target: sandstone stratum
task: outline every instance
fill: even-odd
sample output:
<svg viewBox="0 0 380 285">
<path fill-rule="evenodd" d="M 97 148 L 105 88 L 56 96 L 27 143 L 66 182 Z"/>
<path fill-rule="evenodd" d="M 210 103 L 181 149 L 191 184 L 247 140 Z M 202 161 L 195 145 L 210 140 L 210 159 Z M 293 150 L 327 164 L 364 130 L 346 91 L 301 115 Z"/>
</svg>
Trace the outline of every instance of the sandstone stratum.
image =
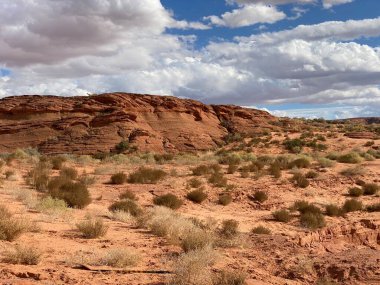
<svg viewBox="0 0 380 285">
<path fill-rule="evenodd" d="M 33 95 L 8 97 L 0 100 L 0 152 L 10 152 L 16 148 L 25 148 L 30 147 L 37 148 L 40 152 L 50 154 L 68 153 L 81 154 L 93 154 L 101 152 L 112 152 L 117 144 L 124 141 L 135 147 L 140 151 L 163 152 L 171 152 L 190 151 L 214 149 L 223 142 L 223 138 L 231 132 L 236 132 L 249 134 L 266 130 L 273 130 L 277 118 L 264 111 L 239 107 L 231 105 L 206 105 L 195 100 L 181 99 L 169 96 L 159 96 L 118 93 L 111 93 L 88 96 L 65 97 Z"/>
</svg>

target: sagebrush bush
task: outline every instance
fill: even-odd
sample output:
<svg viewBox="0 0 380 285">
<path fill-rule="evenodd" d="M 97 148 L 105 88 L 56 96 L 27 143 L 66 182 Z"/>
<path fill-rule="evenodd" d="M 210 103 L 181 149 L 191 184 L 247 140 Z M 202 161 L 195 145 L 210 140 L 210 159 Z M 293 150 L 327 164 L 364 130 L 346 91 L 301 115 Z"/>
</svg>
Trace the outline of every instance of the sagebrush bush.
<svg viewBox="0 0 380 285">
<path fill-rule="evenodd" d="M 176 195 L 169 193 L 168 193 L 154 198 L 153 203 L 158 206 L 162 206 L 167 207 L 174 210 L 179 208 L 182 206 L 182 202 Z"/>
<path fill-rule="evenodd" d="M 379 191 L 380 187 L 380 186 L 374 183 L 367 183 L 362 186 L 364 196 L 365 195 L 373 195 L 377 193 Z"/>
<path fill-rule="evenodd" d="M 119 248 L 115 249 L 111 249 L 107 251 L 105 255 L 101 258 L 100 263 L 100 264 L 113 267 L 122 268 L 130 266 L 136 266 L 140 260 L 141 258 L 139 254 L 133 249 L 128 249 Z"/>
<path fill-rule="evenodd" d="M 60 170 L 60 175 L 61 177 L 65 177 L 69 179 L 74 180 L 78 177 L 78 172 L 75 168 L 69 167 L 65 167 Z"/>
<path fill-rule="evenodd" d="M 66 211 L 67 209 L 67 203 L 63 200 L 55 199 L 49 196 L 47 196 L 39 201 L 36 206 L 36 210 L 40 211 L 40 212 L 48 214 L 52 214 Z"/>
<path fill-rule="evenodd" d="M 219 172 L 215 172 L 209 177 L 208 182 L 210 183 L 214 186 L 217 187 L 226 187 L 228 181 L 226 177 L 224 177 L 223 173 Z"/>
<path fill-rule="evenodd" d="M 113 204 L 108 207 L 109 211 L 114 212 L 119 211 L 123 211 L 129 213 L 133 216 L 137 216 L 141 214 L 142 213 L 142 209 L 132 200 L 124 200 L 122 201 L 114 202 Z"/>
<path fill-rule="evenodd" d="M 233 199 L 230 193 L 223 193 L 219 195 L 218 203 L 224 206 L 225 206 L 231 203 Z"/>
<path fill-rule="evenodd" d="M 305 176 L 301 173 L 295 173 L 291 179 L 291 180 L 295 186 L 302 188 L 305 188 L 309 186 L 309 182 Z"/>
<path fill-rule="evenodd" d="M 262 203 L 268 199 L 268 196 L 266 192 L 262 191 L 256 191 L 253 196 L 253 199 L 258 202 L 261 203 Z"/>
<path fill-rule="evenodd" d="M 349 199 L 351 200 L 346 200 L 342 208 L 346 213 L 349 212 L 359 211 L 362 210 L 363 206 L 361 202 L 355 199 Z"/>
<path fill-rule="evenodd" d="M 194 229 L 189 231 L 185 233 L 180 243 L 182 249 L 186 252 L 204 249 L 204 248 L 211 247 L 213 246 L 215 239 L 213 233 L 207 230 L 202 229 L 198 228 L 194 228 Z"/>
<path fill-rule="evenodd" d="M 120 193 L 119 198 L 123 200 L 125 199 L 134 200 L 132 201 L 137 201 L 138 199 L 135 193 L 130 190 L 128 190 L 124 191 L 121 195 Z"/>
<path fill-rule="evenodd" d="M 26 232 L 28 229 L 27 221 L 20 219 L 14 218 L 12 214 L 3 206 L 0 206 L 0 240 L 12 241 L 19 237 L 22 233 Z"/>
<path fill-rule="evenodd" d="M 219 232 L 224 238 L 228 238 L 229 239 L 234 237 L 238 235 L 239 233 L 238 226 L 239 228 L 239 222 L 235 220 L 231 219 L 227 220 L 222 221 L 222 225 Z"/>
<path fill-rule="evenodd" d="M 349 196 L 356 197 L 362 196 L 364 193 L 363 189 L 358 187 L 351 187 L 348 192 Z"/>
<path fill-rule="evenodd" d="M 312 170 L 311 170 L 309 171 L 305 174 L 305 176 L 306 178 L 311 179 L 317 178 L 319 175 L 318 173 Z"/>
<path fill-rule="evenodd" d="M 88 219 L 86 220 L 81 222 L 77 224 L 76 225 L 77 228 L 82 234 L 85 238 L 90 239 L 96 238 L 104 236 L 107 232 L 108 228 L 101 219 Z"/>
<path fill-rule="evenodd" d="M 128 178 L 128 177 L 125 173 L 121 172 L 117 172 L 119 173 L 116 173 L 111 176 L 110 183 L 116 185 L 121 185 L 127 182 Z"/>
<path fill-rule="evenodd" d="M 351 153 L 344 154 L 339 156 L 337 159 L 338 162 L 343 163 L 356 164 L 362 162 L 363 159 L 362 158 L 357 152 L 349 152 Z"/>
<path fill-rule="evenodd" d="M 354 166 L 356 167 L 352 167 L 344 169 L 339 173 L 347 177 L 352 177 L 366 174 L 366 169 L 364 167 L 360 166 Z"/>
<path fill-rule="evenodd" d="M 328 168 L 332 167 L 336 164 L 335 161 L 332 160 L 327 158 L 321 157 L 317 159 L 319 163 L 319 164 L 321 167 Z"/>
<path fill-rule="evenodd" d="M 313 229 L 321 228 L 325 226 L 325 220 L 323 214 L 314 212 L 304 212 L 306 213 L 302 213 L 300 217 L 300 222 L 302 226 L 306 228 Z"/>
<path fill-rule="evenodd" d="M 65 157 L 61 156 L 55 156 L 53 157 L 52 157 L 50 161 L 51 161 L 52 167 L 55 170 L 60 170 L 63 166 L 63 165 L 66 161 L 67 159 Z"/>
<path fill-rule="evenodd" d="M 344 212 L 341 208 L 336 205 L 332 204 L 330 204 L 326 206 L 326 215 L 332 217 L 336 217 L 341 216 L 345 213 Z"/>
<path fill-rule="evenodd" d="M 305 158 L 299 158 L 293 161 L 289 164 L 289 168 L 306 168 L 310 167 L 311 164 L 309 160 Z"/>
<path fill-rule="evenodd" d="M 63 184 L 58 187 L 60 188 L 49 191 L 50 195 L 54 198 L 62 200 L 66 202 L 68 206 L 81 209 L 91 203 L 91 197 L 86 185 L 76 182 L 67 182 Z"/>
<path fill-rule="evenodd" d="M 196 189 L 198 190 L 194 190 L 188 193 L 187 194 L 186 196 L 188 200 L 192 201 L 192 202 L 200 204 L 201 203 L 205 200 L 207 199 L 208 195 L 201 189 Z"/>
<path fill-rule="evenodd" d="M 374 203 L 376 204 L 368 205 L 366 209 L 367 209 L 368 212 L 379 212 L 380 210 L 380 203 Z"/>
<path fill-rule="evenodd" d="M 299 153 L 301 152 L 303 147 L 305 144 L 305 142 L 303 140 L 299 139 L 288 139 L 284 141 L 283 144 L 287 150 L 288 150 L 293 153 Z"/>
<path fill-rule="evenodd" d="M 188 182 L 188 185 L 192 188 L 200 188 L 198 187 L 202 186 L 203 182 L 199 179 L 195 178 L 191 178 Z"/>
<path fill-rule="evenodd" d="M 37 190 L 42 192 L 47 190 L 48 182 L 49 184 L 49 179 L 51 172 L 51 165 L 48 163 L 44 161 L 40 161 L 34 168 L 29 171 L 26 177 L 26 182 Z"/>
<path fill-rule="evenodd" d="M 142 167 L 137 170 L 129 175 L 128 180 L 129 183 L 136 184 L 154 184 L 158 182 L 167 176 L 167 173 L 164 171 L 159 169 L 155 169 L 144 167 Z"/>
<path fill-rule="evenodd" d="M 217 273 L 213 279 L 213 285 L 245 285 L 246 283 L 247 274 L 240 271 L 228 271 L 224 270 L 218 273 Z"/>
<path fill-rule="evenodd" d="M 34 247 L 28 246 L 18 246 L 18 245 L 13 248 L 4 252 L 4 257 L 2 261 L 6 263 L 14 264 L 33 265 L 37 265 L 40 261 L 42 256 L 42 252 L 38 249 Z"/>
<path fill-rule="evenodd" d="M 275 220 L 281 222 L 286 223 L 290 221 L 292 217 L 288 210 L 282 209 L 283 210 L 278 210 L 272 213 L 273 216 Z"/>
<path fill-rule="evenodd" d="M 262 235 L 260 234 L 267 235 L 271 233 L 271 231 L 267 228 L 266 228 L 263 226 L 258 226 L 254 228 L 250 231 L 254 234 L 258 234 Z"/>
</svg>

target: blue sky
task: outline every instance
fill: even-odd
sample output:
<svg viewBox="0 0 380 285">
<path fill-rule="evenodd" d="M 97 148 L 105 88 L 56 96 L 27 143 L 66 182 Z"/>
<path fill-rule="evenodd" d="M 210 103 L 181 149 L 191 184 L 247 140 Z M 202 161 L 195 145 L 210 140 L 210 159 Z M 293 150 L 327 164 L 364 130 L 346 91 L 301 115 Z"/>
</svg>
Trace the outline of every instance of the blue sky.
<svg viewBox="0 0 380 285">
<path fill-rule="evenodd" d="M 83 0 L 40 0 L 34 3 L 27 1 L 1 0 L 0 6 L 0 97 L 25 94 L 49 94 L 68 96 L 117 91 L 169 95 L 194 99 L 213 104 L 233 104 L 265 109 L 279 116 L 295 116 L 335 118 L 366 116 L 380 116 L 380 0 L 194 0 L 190 1 L 168 0 L 105 0 L 101 1 Z"/>
</svg>

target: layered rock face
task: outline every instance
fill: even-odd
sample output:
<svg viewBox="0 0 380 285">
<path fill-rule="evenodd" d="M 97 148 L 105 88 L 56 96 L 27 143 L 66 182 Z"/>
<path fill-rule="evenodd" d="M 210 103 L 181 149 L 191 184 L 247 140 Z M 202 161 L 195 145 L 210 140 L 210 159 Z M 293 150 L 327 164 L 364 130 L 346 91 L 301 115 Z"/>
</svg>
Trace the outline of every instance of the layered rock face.
<svg viewBox="0 0 380 285">
<path fill-rule="evenodd" d="M 274 128 L 272 123 L 278 120 L 267 112 L 233 106 L 226 106 L 206 105 L 197 101 L 166 96 L 158 96 L 118 93 L 111 93 L 84 97 L 28 96 L 20 96 L 8 97 L 0 100 L 0 152 L 10 152 L 17 148 L 35 147 L 42 153 L 54 154 L 65 153 L 88 154 L 112 151 L 119 142 L 126 141 L 138 147 L 139 151 L 164 152 L 191 151 L 212 149 L 219 145 L 228 132 L 253 133 Z"/>
</svg>

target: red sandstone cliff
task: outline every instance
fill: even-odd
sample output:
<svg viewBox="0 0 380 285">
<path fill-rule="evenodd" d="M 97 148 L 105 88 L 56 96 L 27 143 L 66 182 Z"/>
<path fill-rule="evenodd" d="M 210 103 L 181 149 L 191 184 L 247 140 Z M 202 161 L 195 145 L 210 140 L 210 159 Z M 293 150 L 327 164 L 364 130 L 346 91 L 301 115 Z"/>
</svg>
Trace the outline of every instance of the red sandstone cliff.
<svg viewBox="0 0 380 285">
<path fill-rule="evenodd" d="M 267 112 L 233 106 L 206 105 L 197 101 L 166 96 L 158 96 L 117 93 L 113 93 L 84 97 L 28 96 L 20 96 L 8 97 L 0 100 L 0 152 L 9 152 L 17 148 L 35 147 L 44 153 L 66 153 L 89 154 L 112 151 L 116 144 L 123 140 L 129 141 L 132 145 L 136 145 L 140 151 L 162 152 L 167 151 L 188 151 L 212 149 L 222 142 L 223 137 L 228 133 L 225 122 L 236 131 L 244 133 L 255 132 L 273 128 L 270 123 L 277 120 Z"/>
</svg>

